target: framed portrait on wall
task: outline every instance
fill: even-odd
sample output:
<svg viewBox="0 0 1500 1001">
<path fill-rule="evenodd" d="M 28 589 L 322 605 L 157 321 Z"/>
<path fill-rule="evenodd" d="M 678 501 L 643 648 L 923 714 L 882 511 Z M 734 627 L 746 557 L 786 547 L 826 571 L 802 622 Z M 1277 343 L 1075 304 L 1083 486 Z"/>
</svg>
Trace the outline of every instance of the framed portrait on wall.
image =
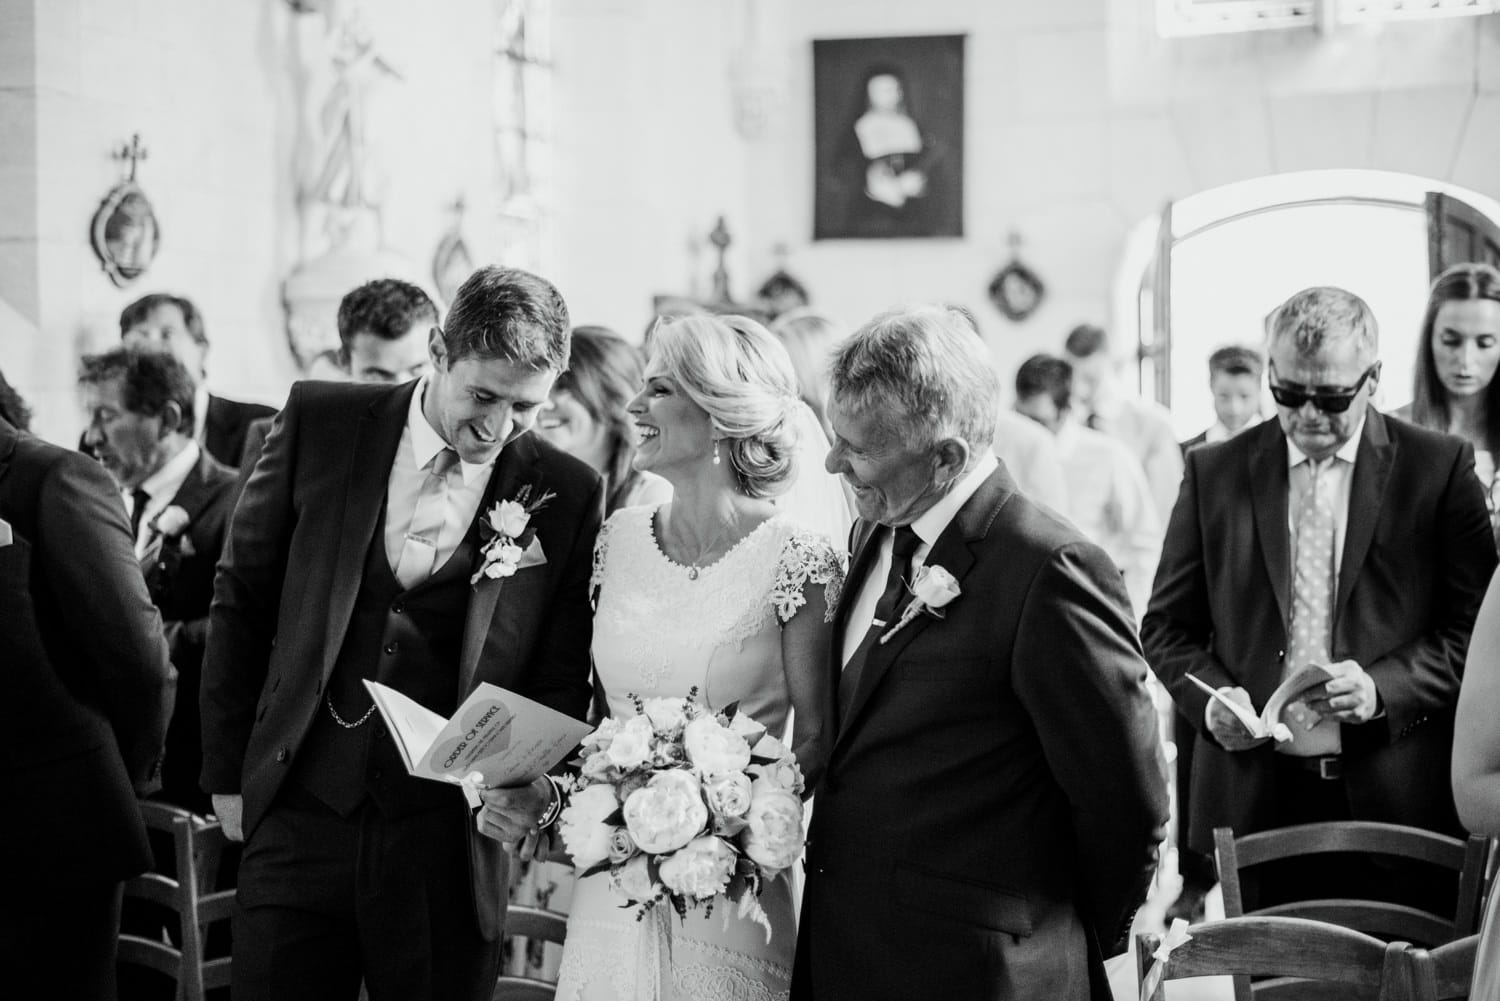
<svg viewBox="0 0 1500 1001">
<path fill-rule="evenodd" d="M 813 41 L 815 158 L 815 239 L 957 237 L 963 234 L 964 35 L 854 39 L 821 39 Z"/>
</svg>

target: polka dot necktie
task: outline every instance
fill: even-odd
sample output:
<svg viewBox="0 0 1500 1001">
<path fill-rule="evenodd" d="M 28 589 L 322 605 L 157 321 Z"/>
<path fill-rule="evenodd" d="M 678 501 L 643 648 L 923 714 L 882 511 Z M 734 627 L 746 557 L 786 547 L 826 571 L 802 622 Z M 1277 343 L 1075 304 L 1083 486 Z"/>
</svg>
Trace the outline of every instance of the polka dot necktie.
<svg viewBox="0 0 1500 1001">
<path fill-rule="evenodd" d="M 1308 460 L 1309 481 L 1298 516 L 1296 528 L 1290 641 L 1284 673 L 1288 675 L 1311 663 L 1327 664 L 1330 659 L 1334 574 L 1335 514 L 1332 496 L 1331 471 L 1336 458 L 1331 458 L 1318 465 Z M 1286 721 L 1293 734 L 1291 753 L 1304 755 L 1336 753 L 1339 749 L 1339 729 L 1336 720 L 1323 720 L 1309 731 L 1305 725 L 1312 716 L 1299 702 L 1287 709 Z"/>
</svg>

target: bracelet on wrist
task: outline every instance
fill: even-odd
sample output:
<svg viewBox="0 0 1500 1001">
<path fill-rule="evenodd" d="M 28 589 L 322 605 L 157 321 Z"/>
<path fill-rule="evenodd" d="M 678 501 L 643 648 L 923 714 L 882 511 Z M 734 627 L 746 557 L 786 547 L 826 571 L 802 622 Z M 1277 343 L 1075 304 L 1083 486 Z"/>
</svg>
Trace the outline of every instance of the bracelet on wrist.
<svg viewBox="0 0 1500 1001">
<path fill-rule="evenodd" d="M 547 806 L 537 824 L 537 831 L 545 830 L 554 825 L 559 818 L 563 808 L 563 793 L 559 783 L 552 775 L 545 775 L 550 787 L 550 796 Z"/>
</svg>

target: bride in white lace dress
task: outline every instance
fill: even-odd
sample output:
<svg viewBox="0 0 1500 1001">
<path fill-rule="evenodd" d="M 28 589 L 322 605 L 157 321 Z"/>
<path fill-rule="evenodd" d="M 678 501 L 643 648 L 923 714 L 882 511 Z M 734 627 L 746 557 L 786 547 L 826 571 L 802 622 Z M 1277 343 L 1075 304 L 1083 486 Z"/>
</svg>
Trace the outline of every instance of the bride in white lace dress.
<svg viewBox="0 0 1500 1001">
<path fill-rule="evenodd" d="M 642 436 L 635 464 L 671 480 L 675 499 L 661 506 L 620 509 L 605 523 L 596 547 L 593 581 L 596 597 L 593 653 L 597 677 L 613 716 L 632 715 L 631 697 L 696 696 L 716 710 L 732 702 L 777 734 L 793 719 L 791 743 L 811 789 L 820 775 L 832 736 L 827 622 L 842 582 L 841 549 L 773 503 L 796 475 L 798 407 L 790 362 L 780 344 L 758 324 L 744 318 L 699 316 L 664 322 L 656 328 L 644 388 L 630 406 Z M 795 866 L 767 886 L 761 899 L 773 934 L 726 906 L 689 911 L 684 919 L 661 907 L 639 922 L 602 873 L 580 879 L 574 893 L 557 994 L 560 1001 L 766 1001 L 787 998 L 796 933 L 790 878 Z"/>
</svg>

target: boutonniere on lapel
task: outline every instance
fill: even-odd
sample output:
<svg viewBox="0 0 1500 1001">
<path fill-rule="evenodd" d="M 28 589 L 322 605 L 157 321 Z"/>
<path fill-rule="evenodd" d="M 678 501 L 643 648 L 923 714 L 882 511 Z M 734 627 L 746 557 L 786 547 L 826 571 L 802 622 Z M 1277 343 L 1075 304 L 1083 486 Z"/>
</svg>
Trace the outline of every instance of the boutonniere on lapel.
<svg viewBox="0 0 1500 1001">
<path fill-rule="evenodd" d="M 193 555 L 191 539 L 186 534 L 191 522 L 188 512 L 179 505 L 170 505 L 157 514 L 149 523 L 149 527 L 153 534 L 151 545 L 152 549 L 174 549 L 185 555 Z"/>
<path fill-rule="evenodd" d="M 531 516 L 543 508 L 555 495 L 552 491 L 544 492 L 533 498 L 533 488 L 530 483 L 520 488 L 513 499 L 498 501 L 480 522 L 480 532 L 487 540 L 482 548 L 480 565 L 471 578 L 471 585 L 477 585 L 482 578 L 496 579 L 513 575 L 523 564 L 523 559 L 533 547 L 540 553 L 535 530 L 530 525 Z M 534 562 L 546 562 L 539 558 Z"/>
<path fill-rule="evenodd" d="M 898 621 L 880 637 L 879 642 L 884 645 L 901 629 L 924 612 L 938 619 L 946 617 L 938 611 L 960 596 L 961 590 L 956 580 L 950 572 L 938 565 L 924 565 L 909 589 L 914 597 L 905 607 Z"/>
</svg>

